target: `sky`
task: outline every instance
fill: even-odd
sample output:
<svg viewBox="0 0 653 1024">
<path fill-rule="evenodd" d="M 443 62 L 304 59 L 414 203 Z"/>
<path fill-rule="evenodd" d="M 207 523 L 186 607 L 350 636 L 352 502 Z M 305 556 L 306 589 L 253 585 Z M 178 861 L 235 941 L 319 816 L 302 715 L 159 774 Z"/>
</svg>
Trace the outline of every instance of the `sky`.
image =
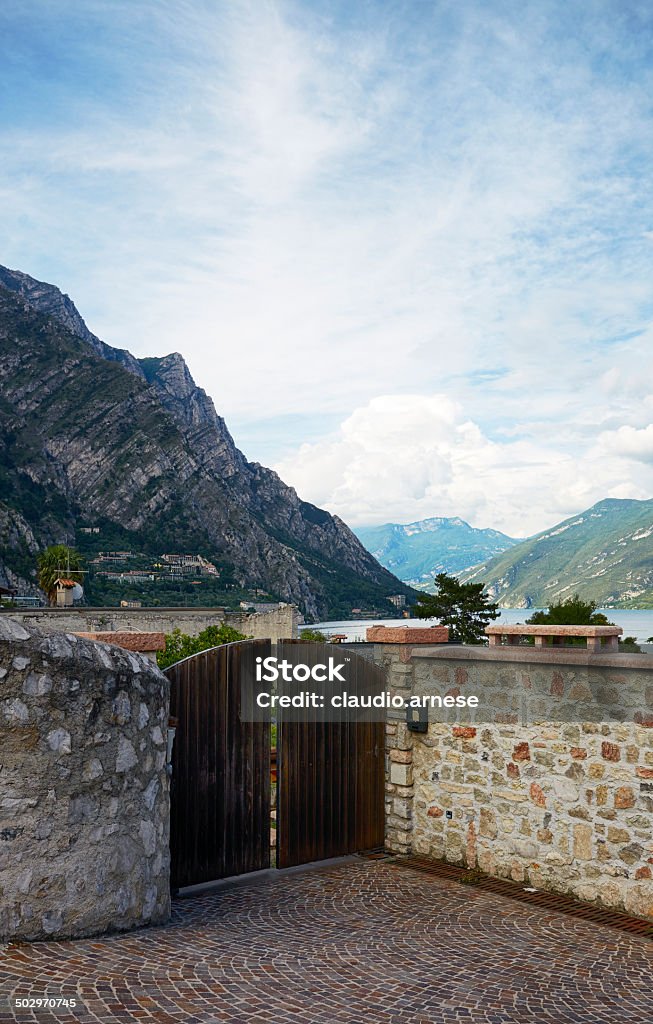
<svg viewBox="0 0 653 1024">
<path fill-rule="evenodd" d="M 57 285 L 72 297 L 90 328 L 105 341 L 141 356 L 180 351 L 249 459 L 271 466 L 306 499 L 335 512 L 352 526 L 451 515 L 522 538 L 607 498 L 653 498 L 653 7 L 647 2 L 600 0 L 279 2 L 253 0 L 3 0 L 0 10 L 0 263 Z"/>
</svg>

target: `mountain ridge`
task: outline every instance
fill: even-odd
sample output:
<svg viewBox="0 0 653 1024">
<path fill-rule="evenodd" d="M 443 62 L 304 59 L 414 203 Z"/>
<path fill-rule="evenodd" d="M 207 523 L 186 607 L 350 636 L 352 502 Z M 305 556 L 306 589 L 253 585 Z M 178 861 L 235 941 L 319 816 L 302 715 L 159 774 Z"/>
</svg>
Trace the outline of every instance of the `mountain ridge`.
<svg viewBox="0 0 653 1024">
<path fill-rule="evenodd" d="M 383 603 L 388 595 L 408 589 L 374 560 L 341 520 L 303 500 L 270 469 L 244 459 L 209 396 L 196 385 L 180 353 L 138 360 L 126 350 L 114 349 L 91 333 L 73 303 L 55 287 L 8 268 L 0 268 L 0 384 L 0 479 L 2 486 L 0 537 L 21 536 L 22 549 L 17 553 L 9 545 L 0 547 L 0 568 L 9 582 L 34 587 L 26 568 L 35 546 L 59 540 L 70 543 L 79 522 L 90 517 L 117 524 L 143 540 L 166 537 L 166 543 L 189 544 L 228 567 L 242 586 L 260 587 L 282 599 L 296 602 L 309 617 L 340 616 L 353 603 Z"/>
<path fill-rule="evenodd" d="M 460 517 L 432 517 L 406 524 L 389 523 L 370 527 L 355 527 L 354 532 L 370 552 L 387 568 L 405 582 L 422 589 L 433 589 L 433 577 L 440 572 L 459 573 L 497 553 L 505 551 L 518 541 L 492 529 L 479 529 L 472 527 Z"/>
</svg>

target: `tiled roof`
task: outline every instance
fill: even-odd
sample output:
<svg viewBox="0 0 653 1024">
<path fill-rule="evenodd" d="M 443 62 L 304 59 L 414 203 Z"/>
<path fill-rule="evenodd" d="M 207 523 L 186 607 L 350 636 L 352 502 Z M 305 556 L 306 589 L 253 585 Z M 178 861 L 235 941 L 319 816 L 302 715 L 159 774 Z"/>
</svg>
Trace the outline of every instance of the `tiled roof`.
<svg viewBox="0 0 653 1024">
<path fill-rule="evenodd" d="M 88 639 L 116 645 L 128 650 L 139 652 L 159 651 L 165 649 L 165 634 L 161 632 L 136 632 L 103 631 L 99 632 L 76 632 L 75 635 Z"/>
</svg>

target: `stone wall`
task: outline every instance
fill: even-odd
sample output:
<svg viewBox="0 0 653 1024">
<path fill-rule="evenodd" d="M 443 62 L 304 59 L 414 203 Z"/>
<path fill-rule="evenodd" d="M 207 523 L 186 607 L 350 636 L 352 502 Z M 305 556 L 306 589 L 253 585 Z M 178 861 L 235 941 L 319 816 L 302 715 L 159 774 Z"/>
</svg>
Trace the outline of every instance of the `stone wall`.
<svg viewBox="0 0 653 1024">
<path fill-rule="evenodd" d="M 57 608 L 13 610 L 9 613 L 1 612 L 0 616 L 8 614 L 28 627 L 32 625 L 42 629 L 64 632 L 131 631 L 171 633 L 176 627 L 188 635 L 196 636 L 207 627 L 226 622 L 246 635 L 258 639 L 270 638 L 273 642 L 298 636 L 298 610 L 292 605 L 273 606 L 270 611 L 252 614 L 225 612 L 225 608 L 145 608 L 137 609 L 76 607 L 64 609 Z"/>
<path fill-rule="evenodd" d="M 169 794 L 165 767 L 168 712 L 168 682 L 164 675 L 141 655 L 60 633 L 47 634 L 4 615 L 0 616 L 0 939 L 31 939 L 79 936 L 164 921 L 169 917 Z"/>
<path fill-rule="evenodd" d="M 490 693 L 490 713 L 460 712 L 459 722 L 430 722 L 426 733 L 411 733 L 402 721 L 390 721 L 387 727 L 387 845 L 391 850 L 446 860 L 540 888 L 571 894 L 653 919 L 653 658 L 635 655 L 594 655 L 574 650 L 539 653 L 529 649 L 433 649 L 377 647 L 376 658 L 386 665 L 391 692 Z"/>
<path fill-rule="evenodd" d="M 227 613 L 226 618 L 227 623 L 241 632 L 245 635 L 254 639 L 269 639 L 274 643 L 284 639 L 298 638 L 300 618 L 296 605 L 283 604 L 279 606 L 273 606 L 270 611 L 251 613 Z"/>
</svg>

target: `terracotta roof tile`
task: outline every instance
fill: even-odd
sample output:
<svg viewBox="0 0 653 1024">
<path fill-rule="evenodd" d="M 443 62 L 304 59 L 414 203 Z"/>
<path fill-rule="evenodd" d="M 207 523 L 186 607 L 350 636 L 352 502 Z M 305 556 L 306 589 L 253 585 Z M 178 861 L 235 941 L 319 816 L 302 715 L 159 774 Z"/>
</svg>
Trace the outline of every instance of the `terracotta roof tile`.
<svg viewBox="0 0 653 1024">
<path fill-rule="evenodd" d="M 100 632 L 75 632 L 75 635 L 88 639 L 115 645 L 136 652 L 158 651 L 165 649 L 165 634 L 161 632 L 136 632 L 102 631 Z"/>
</svg>

